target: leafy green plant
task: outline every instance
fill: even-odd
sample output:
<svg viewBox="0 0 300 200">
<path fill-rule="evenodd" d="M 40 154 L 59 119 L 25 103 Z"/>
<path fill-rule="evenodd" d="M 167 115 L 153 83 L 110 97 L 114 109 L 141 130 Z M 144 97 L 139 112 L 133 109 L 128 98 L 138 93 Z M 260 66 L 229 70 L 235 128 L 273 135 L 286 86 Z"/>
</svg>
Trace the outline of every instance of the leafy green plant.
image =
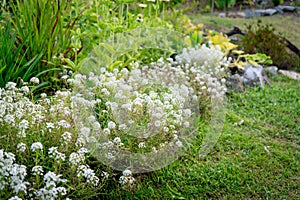
<svg viewBox="0 0 300 200">
<path fill-rule="evenodd" d="M 33 76 L 34 72 L 34 68 L 41 59 L 42 54 L 38 54 L 34 56 L 29 60 L 27 61 L 25 57 L 26 53 L 29 49 L 24 46 L 25 45 L 20 45 L 16 47 L 15 44 L 17 40 L 16 34 L 10 34 L 11 30 L 11 25 L 12 24 L 8 23 L 5 29 L 0 31 L 1 34 L 0 39 L 0 87 L 4 87 L 6 83 L 10 81 L 17 82 L 23 81 L 27 83 L 32 76 Z M 25 52 L 22 56 L 23 50 Z"/>
<path fill-rule="evenodd" d="M 273 62 L 270 57 L 266 55 L 261 53 L 251 54 L 244 54 L 244 52 L 239 50 L 234 50 L 231 52 L 238 55 L 236 59 L 234 59 L 232 63 L 228 66 L 231 67 L 237 67 L 241 69 L 244 69 L 245 66 L 249 64 L 256 66 L 260 65 L 258 64 L 265 65 L 271 65 Z"/>
<path fill-rule="evenodd" d="M 261 21 L 258 21 L 256 25 L 250 25 L 246 28 L 248 29 L 247 33 L 242 40 L 241 45 L 246 53 L 252 54 L 259 53 L 263 53 L 271 57 L 273 63 L 281 68 L 285 69 L 289 69 L 297 67 L 300 65 L 300 60 L 297 56 L 288 51 L 285 45 L 281 42 L 282 40 L 280 36 L 275 33 L 275 29 L 270 24 L 264 25 L 261 24 Z"/>
<path fill-rule="evenodd" d="M 215 3 L 216 7 L 220 9 L 226 9 L 230 7 L 235 5 L 236 1 L 237 0 L 216 0 Z"/>
<path fill-rule="evenodd" d="M 43 74 L 41 77 L 41 81 L 47 83 L 49 88 L 54 87 L 54 85 L 52 77 L 55 77 L 61 69 L 63 63 L 58 63 L 54 67 L 51 62 L 55 56 L 62 55 L 73 60 L 75 56 L 80 50 L 74 52 L 71 43 L 71 31 L 75 23 L 78 16 L 76 16 L 70 12 L 70 2 L 57 0 L 53 1 L 48 1 L 44 0 L 38 1 L 30 0 L 26 1 L 16 0 L 9 0 L 9 10 L 3 8 L 8 22 L 12 24 L 11 29 L 12 34 L 11 41 L 16 40 L 5 48 L 13 48 L 14 45 L 17 51 L 14 59 L 10 58 L 11 63 L 7 63 L 6 68 L 13 72 L 16 67 L 11 66 L 16 66 L 20 67 L 20 61 L 27 63 L 26 70 L 30 71 L 30 76 L 37 76 Z M 14 76 L 13 79 L 19 78 L 20 73 L 11 73 L 10 76 Z M 35 62 L 31 61 L 34 57 L 39 59 Z M 9 75 L 2 73 L 3 77 Z M 8 77 L 3 80 L 12 79 Z M 26 74 L 26 79 L 28 79 L 28 74 Z"/>
<path fill-rule="evenodd" d="M 283 3 L 285 1 L 283 0 L 272 0 L 272 1 L 275 7 L 276 6 L 277 6 Z"/>
</svg>

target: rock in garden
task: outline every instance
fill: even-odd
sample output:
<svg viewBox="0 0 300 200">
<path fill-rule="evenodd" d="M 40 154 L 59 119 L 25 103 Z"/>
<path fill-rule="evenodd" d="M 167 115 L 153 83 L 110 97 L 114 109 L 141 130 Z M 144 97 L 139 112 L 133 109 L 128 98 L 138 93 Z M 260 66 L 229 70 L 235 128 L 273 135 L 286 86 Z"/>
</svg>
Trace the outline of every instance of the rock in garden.
<svg viewBox="0 0 300 200">
<path fill-rule="evenodd" d="M 258 17 L 262 15 L 261 14 L 253 12 L 252 10 L 248 9 L 244 11 L 246 18 Z"/>
<path fill-rule="evenodd" d="M 300 80 L 300 74 L 296 72 L 292 71 L 284 70 L 281 70 L 277 71 L 281 74 L 282 74 L 286 76 L 295 80 Z"/>
<path fill-rule="evenodd" d="M 270 67 L 266 67 L 264 68 L 266 72 L 269 77 L 272 76 L 276 76 L 278 71 L 278 67 L 276 66 L 268 66 Z"/>
<path fill-rule="evenodd" d="M 259 10 L 255 10 L 255 11 L 256 14 L 260 14 L 262 16 L 271 16 L 277 13 L 277 10 L 275 9 L 263 9 Z"/>
<path fill-rule="evenodd" d="M 243 82 L 244 84 L 253 85 L 260 85 L 263 89 L 265 85 L 265 83 L 266 83 L 270 85 L 272 85 L 271 84 L 267 76 L 266 72 L 262 66 L 260 65 L 256 66 L 258 67 L 251 65 L 247 65 L 249 66 L 245 67 L 245 71 L 243 75 Z"/>
<path fill-rule="evenodd" d="M 273 8 L 276 9 L 279 14 L 284 14 L 284 11 L 281 9 L 277 7 Z"/>
<path fill-rule="evenodd" d="M 226 17 L 226 13 L 219 13 L 219 17 L 221 18 L 225 18 Z"/>
<path fill-rule="evenodd" d="M 275 8 L 282 10 L 284 12 L 295 12 L 297 9 L 297 7 L 291 6 L 278 6 Z"/>
</svg>

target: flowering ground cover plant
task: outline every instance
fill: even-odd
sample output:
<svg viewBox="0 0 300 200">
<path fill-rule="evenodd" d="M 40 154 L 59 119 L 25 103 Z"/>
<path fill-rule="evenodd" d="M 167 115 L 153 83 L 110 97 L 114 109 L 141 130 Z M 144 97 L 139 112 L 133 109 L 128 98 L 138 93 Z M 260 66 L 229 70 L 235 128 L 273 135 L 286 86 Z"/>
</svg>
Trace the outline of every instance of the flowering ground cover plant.
<svg viewBox="0 0 300 200">
<path fill-rule="evenodd" d="M 80 146 L 80 142 L 76 140 L 76 132 L 73 131 L 72 114 L 71 110 L 67 102 L 68 92 L 57 92 L 57 95 L 51 98 L 42 97 L 37 103 L 30 100 L 27 96 L 31 89 L 27 86 L 17 89 L 16 84 L 11 82 L 6 85 L 6 89 L 1 89 L 0 95 L 1 113 L 1 126 L 0 177 L 1 199 L 7 199 L 15 195 L 23 199 L 33 198 L 36 199 L 54 199 L 59 198 L 74 190 L 78 187 L 85 185 L 86 188 L 98 186 L 107 176 L 106 172 L 101 172 L 103 177 L 95 175 L 95 172 L 86 165 L 85 158 L 88 152 L 84 147 Z M 37 83 L 38 79 L 32 77 L 32 83 Z M 79 195 L 77 194 L 71 194 L 70 197 Z M 80 193 L 85 194 L 84 189 Z"/>
<path fill-rule="evenodd" d="M 132 173 L 145 172 L 160 168 L 171 162 L 160 161 L 155 163 L 150 160 L 141 164 L 142 155 L 160 155 L 153 158 L 162 158 L 169 159 L 172 151 L 163 151 L 165 147 L 177 150 L 174 154 L 175 159 L 179 156 L 188 140 L 191 132 L 197 129 L 198 112 L 209 111 L 211 99 L 217 99 L 222 100 L 226 90 L 224 78 L 224 66 L 229 65 L 219 48 L 201 46 L 195 48 L 185 49 L 182 54 L 178 55 L 176 61 L 161 59 L 147 66 L 141 66 L 135 65 L 131 71 L 126 69 L 109 71 L 101 67 L 98 74 L 77 74 L 67 82 L 73 86 L 73 91 L 57 91 L 55 96 L 49 97 L 45 94 L 41 94 L 41 98 L 36 102 L 30 99 L 30 93 L 33 86 L 40 83 L 37 78 L 32 78 L 30 83 L 24 83 L 21 88 L 16 88 L 16 84 L 11 82 L 7 84 L 5 89 L 0 90 L 1 133 L 0 144 L 0 197 L 6 199 L 29 199 L 50 199 L 90 197 L 100 195 L 104 186 L 113 180 L 118 180 L 119 184 L 130 186 L 135 182 Z M 126 155 L 116 154 L 124 151 L 137 155 L 135 165 L 129 165 Z M 99 162 L 91 162 L 92 157 L 99 158 Z M 122 170 L 122 174 L 116 173 L 111 169 Z M 207 56 L 194 56 L 200 53 Z M 160 152 L 167 153 L 163 158 Z M 205 110 L 200 109 L 204 104 Z"/>
</svg>

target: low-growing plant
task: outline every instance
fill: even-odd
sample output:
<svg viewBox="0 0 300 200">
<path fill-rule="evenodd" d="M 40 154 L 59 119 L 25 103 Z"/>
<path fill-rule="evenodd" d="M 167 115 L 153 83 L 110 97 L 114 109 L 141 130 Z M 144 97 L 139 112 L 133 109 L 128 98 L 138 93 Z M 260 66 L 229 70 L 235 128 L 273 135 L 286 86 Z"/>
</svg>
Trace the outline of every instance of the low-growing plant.
<svg viewBox="0 0 300 200">
<path fill-rule="evenodd" d="M 273 62 L 270 57 L 264 54 L 259 53 L 253 54 L 245 54 L 243 51 L 239 50 L 233 50 L 232 53 L 237 55 L 237 58 L 234 58 L 232 62 L 230 63 L 229 68 L 234 67 L 236 67 L 240 69 L 244 69 L 245 66 L 249 64 L 254 65 L 252 66 L 265 65 L 269 65 L 273 64 Z"/>
<path fill-rule="evenodd" d="M 30 198 L 53 199 L 60 198 L 68 193 L 70 197 L 86 197 L 93 194 L 95 187 L 102 184 L 108 174 L 101 178 L 101 171 L 94 172 L 87 165 L 88 150 L 83 148 L 73 127 L 72 118 L 72 113 L 68 99 L 70 92 L 59 92 L 53 97 L 47 99 L 46 94 L 41 94 L 41 98 L 37 103 L 26 97 L 31 93 L 33 87 L 39 83 L 39 79 L 33 77 L 27 85 L 22 86 L 20 89 L 16 88 L 16 84 L 12 82 L 7 83 L 6 89 L 1 88 L 1 99 L 0 103 L 1 121 L 0 167 L 0 195 L 1 199 L 8 199 L 14 196 L 24 199 Z"/>
</svg>

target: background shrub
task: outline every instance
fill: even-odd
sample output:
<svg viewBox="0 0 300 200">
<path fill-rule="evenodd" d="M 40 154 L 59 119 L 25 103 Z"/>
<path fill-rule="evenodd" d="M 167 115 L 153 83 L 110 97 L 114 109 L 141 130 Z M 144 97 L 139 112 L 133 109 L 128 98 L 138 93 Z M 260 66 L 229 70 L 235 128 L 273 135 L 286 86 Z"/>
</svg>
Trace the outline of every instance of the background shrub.
<svg viewBox="0 0 300 200">
<path fill-rule="evenodd" d="M 296 68 L 300 65 L 300 61 L 298 57 L 287 49 L 283 43 L 281 37 L 276 34 L 274 28 L 270 25 L 262 25 L 260 20 L 256 25 L 249 25 L 247 28 L 247 34 L 243 37 L 241 46 L 243 47 L 246 53 L 254 54 L 257 53 L 263 53 L 269 55 L 273 61 L 273 64 L 277 65 L 282 69 L 287 69 Z"/>
</svg>

